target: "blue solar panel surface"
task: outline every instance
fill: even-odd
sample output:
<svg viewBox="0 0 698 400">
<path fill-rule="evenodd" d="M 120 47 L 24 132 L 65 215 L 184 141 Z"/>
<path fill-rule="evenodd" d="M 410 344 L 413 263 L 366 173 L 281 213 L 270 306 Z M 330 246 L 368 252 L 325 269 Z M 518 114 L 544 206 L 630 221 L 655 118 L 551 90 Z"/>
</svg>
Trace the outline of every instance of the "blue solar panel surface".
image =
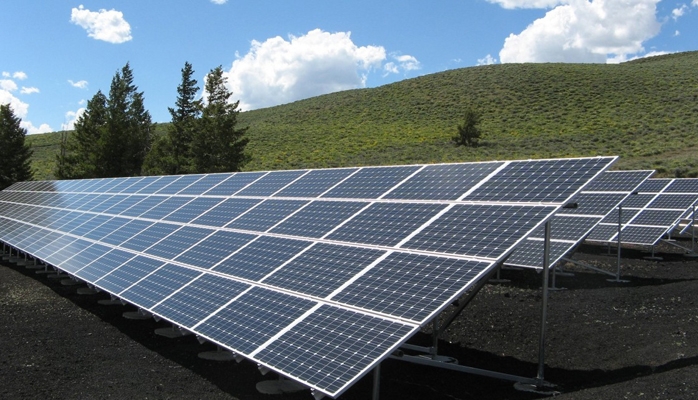
<svg viewBox="0 0 698 400">
<path fill-rule="evenodd" d="M 655 171 L 641 170 L 638 171 L 608 171 L 585 187 L 583 191 L 575 197 L 574 202 L 577 208 L 566 208 L 559 210 L 551 221 L 549 265 L 553 266 L 570 253 L 587 237 L 591 238 L 593 230 L 602 222 L 610 218 L 614 211 L 617 222 L 617 207 L 622 202 L 638 195 L 631 195 L 639 186 L 644 184 Z M 543 252 L 545 234 L 543 228 L 539 228 L 520 246 L 513 253 L 506 261 L 508 265 L 520 267 L 541 269 L 544 265 Z"/>
<path fill-rule="evenodd" d="M 490 271 L 522 241 L 589 182 L 604 172 L 616 160 L 615 156 L 593 158 L 309 170 L 47 182 L 24 182 L 0 192 L 0 241 L 67 272 L 73 276 L 329 396 L 335 398 Z"/>
<path fill-rule="evenodd" d="M 677 179 L 649 179 L 637 189 L 638 194 L 630 197 L 622 203 L 621 228 L 620 241 L 624 243 L 651 246 L 659 242 L 662 238 L 680 225 L 682 221 L 684 225 L 680 231 L 685 232 L 692 224 L 692 220 L 687 220 L 682 216 L 690 215 L 690 210 L 698 201 L 698 179 L 694 178 Z M 589 240 L 601 242 L 618 242 L 618 213 L 614 212 L 615 220 L 610 216 L 602 221 L 589 236 Z"/>
</svg>

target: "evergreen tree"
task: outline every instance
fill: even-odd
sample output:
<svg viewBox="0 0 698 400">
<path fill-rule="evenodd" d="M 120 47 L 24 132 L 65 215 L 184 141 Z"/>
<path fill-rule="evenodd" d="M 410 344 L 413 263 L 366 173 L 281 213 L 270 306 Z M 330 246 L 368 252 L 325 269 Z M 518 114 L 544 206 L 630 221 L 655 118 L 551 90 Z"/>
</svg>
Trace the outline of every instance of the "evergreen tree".
<svg viewBox="0 0 698 400">
<path fill-rule="evenodd" d="M 101 149 L 101 139 L 105 131 L 108 118 L 107 107 L 107 97 L 99 90 L 88 102 L 84 113 L 76 120 L 73 133 L 62 140 L 60 153 L 57 158 L 56 178 L 61 179 L 74 179 L 95 178 L 103 176 L 103 157 Z"/>
<path fill-rule="evenodd" d="M 145 110 L 143 100 L 143 92 L 137 92 L 137 88 L 133 83 L 133 74 L 128 62 L 112 79 L 107 106 L 107 116 L 106 130 L 100 139 L 100 148 L 102 156 L 102 166 L 103 170 L 101 177 L 133 176 L 140 175 L 143 162 L 151 144 L 153 126 L 149 112 Z"/>
<path fill-rule="evenodd" d="M 33 173 L 31 170 L 31 163 L 30 159 L 33 153 L 29 146 L 25 145 L 25 138 L 28 131 L 20 126 L 21 119 L 15 116 L 10 104 L 0 105 L 0 190 L 1 190 L 17 182 L 25 181 L 33 179 Z"/>
<path fill-rule="evenodd" d="M 239 171 L 248 160 L 248 156 L 243 152 L 249 139 L 243 137 L 248 128 L 236 128 L 239 102 L 228 103 L 232 93 L 226 87 L 226 78 L 223 74 L 222 66 L 217 66 L 207 76 L 205 87 L 205 103 L 197 130 L 193 137 L 192 144 L 192 153 L 195 172 L 202 173 Z"/>
<path fill-rule="evenodd" d="M 159 137 L 154 141 L 152 148 L 146 157 L 144 168 L 145 173 L 158 175 L 167 174 L 185 174 L 192 171 L 191 148 L 192 140 L 201 111 L 201 102 L 194 99 L 199 89 L 196 80 L 192 78 L 194 71 L 191 64 L 186 62 L 182 71 L 182 80 L 177 90 L 176 108 L 168 108 L 172 118 L 166 134 Z"/>
<path fill-rule="evenodd" d="M 463 124 L 457 127 L 457 135 L 453 137 L 453 139 L 457 145 L 462 145 L 472 147 L 476 147 L 481 136 L 481 132 L 478 126 L 481 120 L 481 114 L 469 108 L 468 108 L 465 113 Z"/>
<path fill-rule="evenodd" d="M 61 152 L 57 159 L 56 175 L 60 178 L 96 178 L 140 175 L 144 159 L 151 146 L 153 126 L 149 112 L 145 110 L 143 93 L 133 84 L 133 73 L 128 62 L 112 79 L 108 98 L 99 91 L 88 104 L 86 111 L 76 122 L 74 134 L 67 138 L 62 144 Z"/>
</svg>

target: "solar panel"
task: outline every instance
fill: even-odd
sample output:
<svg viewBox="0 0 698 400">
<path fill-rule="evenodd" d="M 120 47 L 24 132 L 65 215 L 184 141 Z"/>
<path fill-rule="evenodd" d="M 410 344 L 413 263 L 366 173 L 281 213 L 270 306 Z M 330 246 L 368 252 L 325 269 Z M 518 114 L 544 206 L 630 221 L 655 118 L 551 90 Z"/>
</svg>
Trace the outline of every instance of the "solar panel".
<svg viewBox="0 0 698 400">
<path fill-rule="evenodd" d="M 682 179 L 649 179 L 642 185 L 638 189 L 639 194 L 623 202 L 621 239 L 622 243 L 653 246 L 666 234 L 670 232 L 680 224 L 682 216 L 689 215 L 693 205 L 698 201 L 698 178 Z M 606 242 L 612 242 L 617 241 L 618 214 L 616 210 L 614 219 L 610 217 L 602 221 L 589 237 L 589 241 Z M 691 224 L 687 223 L 683 231 Z"/>
<path fill-rule="evenodd" d="M 44 255 L 38 258 L 114 295 L 266 367 L 335 398 L 408 339 L 437 314 L 495 268 L 519 244 L 587 184 L 613 164 L 617 157 L 590 158 L 262 172 L 30 183 L 15 185 L 0 193 L 0 240 L 23 252 Z"/>
<path fill-rule="evenodd" d="M 639 195 L 629 195 L 646 181 L 655 171 L 640 170 L 638 171 L 608 171 L 585 187 L 583 191 L 573 199 L 577 208 L 567 208 L 559 210 L 551 221 L 550 245 L 549 262 L 553 266 L 578 246 L 601 221 L 618 221 L 617 206 L 623 201 Z M 543 241 L 545 237 L 543 229 L 539 228 L 520 246 L 513 253 L 506 261 L 506 265 L 528 268 L 543 269 Z M 628 211 L 624 209 L 623 214 L 623 219 L 629 219 Z M 612 219 L 615 212 L 615 220 Z M 613 232 L 609 228 L 608 233 Z"/>
</svg>

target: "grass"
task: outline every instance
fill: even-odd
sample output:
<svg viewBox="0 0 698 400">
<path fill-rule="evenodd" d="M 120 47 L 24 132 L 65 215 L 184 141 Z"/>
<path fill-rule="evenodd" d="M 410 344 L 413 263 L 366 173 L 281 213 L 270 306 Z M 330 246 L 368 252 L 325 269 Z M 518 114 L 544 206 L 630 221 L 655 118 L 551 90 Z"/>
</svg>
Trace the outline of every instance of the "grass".
<svg viewBox="0 0 698 400">
<path fill-rule="evenodd" d="M 608 155 L 621 155 L 618 169 L 657 169 L 659 176 L 697 177 L 698 171 L 695 147 L 698 139 L 698 52 L 688 52 L 643 59 L 621 64 L 509 64 L 474 67 L 447 71 L 415 78 L 376 88 L 352 90 L 320 96 L 284 105 L 241 113 L 239 122 L 250 127 L 248 149 L 253 157 L 245 170 L 258 170 L 469 161 L 479 160 Z M 50 179 L 60 133 L 28 136 L 35 149 L 33 163 L 37 179 Z M 468 106 L 478 110 L 483 114 L 480 127 L 483 132 L 481 146 L 474 148 L 456 147 L 451 140 Z"/>
</svg>

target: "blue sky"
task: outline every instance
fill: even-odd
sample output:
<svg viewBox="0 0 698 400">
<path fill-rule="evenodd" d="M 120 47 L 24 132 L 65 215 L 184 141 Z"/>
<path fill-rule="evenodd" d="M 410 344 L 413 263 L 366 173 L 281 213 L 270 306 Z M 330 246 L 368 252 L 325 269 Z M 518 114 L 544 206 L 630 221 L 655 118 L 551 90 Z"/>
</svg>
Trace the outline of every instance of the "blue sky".
<svg viewBox="0 0 698 400">
<path fill-rule="evenodd" d="M 340 90 L 377 86 L 445 70 L 495 63 L 530 62 L 575 62 L 612 63 L 658 54 L 698 50 L 698 0 L 541 0 L 345 1 L 311 0 L 307 1 L 255 0 L 123 1 L 3 0 L 0 9 L 0 104 L 10 103 L 30 134 L 69 129 L 88 101 L 100 88 L 107 95 L 112 76 L 129 61 L 154 122 L 169 122 L 167 107 L 173 107 L 184 62 L 192 63 L 201 88 L 207 72 L 220 64 L 224 68 L 234 100 L 240 100 L 242 110 L 267 107 Z"/>
</svg>

